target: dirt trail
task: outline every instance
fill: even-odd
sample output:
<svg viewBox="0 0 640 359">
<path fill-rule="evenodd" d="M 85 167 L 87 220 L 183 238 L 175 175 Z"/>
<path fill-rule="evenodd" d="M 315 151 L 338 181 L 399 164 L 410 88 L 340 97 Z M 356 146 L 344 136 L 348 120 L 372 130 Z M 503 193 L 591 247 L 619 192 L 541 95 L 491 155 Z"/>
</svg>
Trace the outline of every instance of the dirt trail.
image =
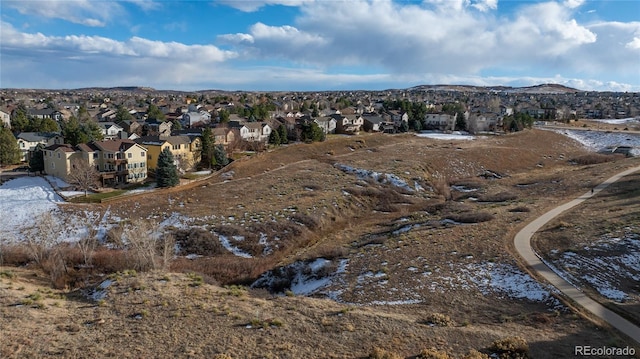
<svg viewBox="0 0 640 359">
<path fill-rule="evenodd" d="M 531 246 L 530 240 L 534 234 L 550 221 L 564 212 L 580 204 L 598 193 L 613 183 L 624 177 L 640 170 L 640 165 L 621 172 L 613 176 L 601 183 L 592 190 L 565 204 L 558 206 L 532 221 L 515 235 L 514 240 L 515 248 L 518 253 L 525 261 L 530 268 L 536 272 L 564 294 L 581 306 L 602 320 L 608 323 L 638 343 L 640 343 L 640 327 L 615 313 L 596 301 L 590 298 L 584 293 L 558 274 L 540 259 Z"/>
</svg>

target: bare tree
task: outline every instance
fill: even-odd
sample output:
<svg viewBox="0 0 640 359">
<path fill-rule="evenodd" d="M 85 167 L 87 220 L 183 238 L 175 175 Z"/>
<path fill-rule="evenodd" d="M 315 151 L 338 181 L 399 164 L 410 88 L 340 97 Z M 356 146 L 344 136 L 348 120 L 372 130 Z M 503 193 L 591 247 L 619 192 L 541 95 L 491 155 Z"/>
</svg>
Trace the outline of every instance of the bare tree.
<svg viewBox="0 0 640 359">
<path fill-rule="evenodd" d="M 36 218 L 36 221 L 34 225 L 24 231 L 26 246 L 29 254 L 32 260 L 42 267 L 44 262 L 50 255 L 53 247 L 57 245 L 59 241 L 58 237 L 61 230 L 61 225 L 53 215 L 52 213 L 48 212 Z"/>
<path fill-rule="evenodd" d="M 162 256 L 163 264 L 162 262 L 163 267 L 162 269 L 166 271 L 169 269 L 169 266 L 175 252 L 175 236 L 170 233 L 163 235 L 162 242 Z"/>
<path fill-rule="evenodd" d="M 86 197 L 89 190 L 95 187 L 98 182 L 99 174 L 96 168 L 87 161 L 83 161 L 82 159 L 74 159 L 71 163 L 72 167 L 70 172 L 67 176 L 68 181 L 72 184 L 76 185 L 84 191 Z"/>
<path fill-rule="evenodd" d="M 141 271 L 153 270 L 158 268 L 159 264 L 156 257 L 156 250 L 159 234 L 159 225 L 155 222 L 144 220 L 135 220 L 129 225 L 124 227 L 123 236 L 126 240 L 126 247 L 132 257 L 134 269 Z"/>
</svg>

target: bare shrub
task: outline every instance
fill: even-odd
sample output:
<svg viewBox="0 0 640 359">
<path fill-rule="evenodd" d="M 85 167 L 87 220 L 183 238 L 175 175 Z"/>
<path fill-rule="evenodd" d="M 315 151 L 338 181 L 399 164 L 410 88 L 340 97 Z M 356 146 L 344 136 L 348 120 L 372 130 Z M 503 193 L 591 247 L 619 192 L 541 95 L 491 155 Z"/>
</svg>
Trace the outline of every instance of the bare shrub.
<svg viewBox="0 0 640 359">
<path fill-rule="evenodd" d="M 530 209 L 527 207 L 521 206 L 516 207 L 508 210 L 510 211 L 508 212 L 530 212 Z"/>
<path fill-rule="evenodd" d="M 415 358 L 420 359 L 452 359 L 452 357 L 444 351 L 440 351 L 434 348 L 429 348 L 421 351 L 421 353 Z"/>
<path fill-rule="evenodd" d="M 442 327 L 448 327 L 455 326 L 455 322 L 447 315 L 439 313 L 431 313 L 426 317 L 425 322 L 426 324 L 431 325 Z"/>
<path fill-rule="evenodd" d="M 381 348 L 376 347 L 372 349 L 372 350 L 368 357 L 370 359 L 403 359 L 404 357 L 396 353 L 392 352 L 386 350 Z"/>
<path fill-rule="evenodd" d="M 145 271 L 158 269 L 160 265 L 156 257 L 156 248 L 159 235 L 158 224 L 154 222 L 143 220 L 136 220 L 124 228 L 123 235 L 126 240 L 127 251 L 130 255 L 132 268 L 139 271 Z"/>
<path fill-rule="evenodd" d="M 173 259 L 175 252 L 175 237 L 172 233 L 168 233 L 162 236 L 162 240 L 161 247 L 162 269 L 166 271 L 169 269 L 171 260 Z"/>
<path fill-rule="evenodd" d="M 44 214 L 36 218 L 35 224 L 30 228 L 24 231 L 25 242 L 27 251 L 34 262 L 42 268 L 43 262 L 50 256 L 52 249 L 60 242 L 58 237 L 61 230 L 61 225 L 57 219 L 50 213 L 44 213 Z"/>
<path fill-rule="evenodd" d="M 265 258 L 242 258 L 231 255 L 226 256 L 206 257 L 191 260 L 184 258 L 177 258 L 171 264 L 171 270 L 179 272 L 197 272 L 210 277 L 222 285 L 237 284 L 248 285 L 257 279 L 260 275 L 273 267 L 274 263 L 272 260 Z"/>
<path fill-rule="evenodd" d="M 98 248 L 93 256 L 93 260 L 94 270 L 107 273 L 120 272 L 131 268 L 129 256 L 124 249 L 116 249 Z"/>
<path fill-rule="evenodd" d="M 491 220 L 495 217 L 491 213 L 485 212 L 464 212 L 466 213 L 450 214 L 445 218 L 461 223 L 477 223 L 486 222 Z"/>
<path fill-rule="evenodd" d="M 27 264 L 32 260 L 26 246 L 22 245 L 14 244 L 5 244 L 0 248 L 2 259 L 2 264 L 12 266 L 23 266 Z"/>
<path fill-rule="evenodd" d="M 514 194 L 510 192 L 498 192 L 500 193 L 493 194 L 489 194 L 480 196 L 478 199 L 479 202 L 504 202 L 517 199 L 517 195 Z"/>
<path fill-rule="evenodd" d="M 315 256 L 319 258 L 324 258 L 330 260 L 338 258 L 345 258 L 349 254 L 349 250 L 347 248 L 340 246 L 322 246 L 315 251 Z"/>
<path fill-rule="evenodd" d="M 570 160 L 570 162 L 575 163 L 579 165 L 589 165 L 602 163 L 614 161 L 625 158 L 624 154 L 602 154 L 594 153 L 591 154 L 580 156 Z"/>
<path fill-rule="evenodd" d="M 109 229 L 106 234 L 105 241 L 106 243 L 111 245 L 116 248 L 124 248 L 125 244 L 123 240 L 123 236 L 125 227 L 125 223 L 120 223 L 115 226 Z"/>
<path fill-rule="evenodd" d="M 509 337 L 497 340 L 493 342 L 489 349 L 492 353 L 497 355 L 498 358 L 513 359 L 524 359 L 529 358 L 529 348 L 527 343 L 524 338 L 517 336 Z"/>
<path fill-rule="evenodd" d="M 292 215 L 291 214 L 290 219 L 293 221 L 302 224 L 311 230 L 315 230 L 315 229 L 319 228 L 320 224 L 319 220 L 315 217 L 308 215 L 300 213 L 296 213 Z"/>
<path fill-rule="evenodd" d="M 173 233 L 176 241 L 179 245 L 180 250 L 180 254 L 184 255 L 189 254 L 194 254 L 206 256 L 209 256 L 221 254 L 225 252 L 225 250 L 218 239 L 209 231 L 199 228 L 191 228 L 189 229 L 184 229 L 178 230 Z"/>
<path fill-rule="evenodd" d="M 462 356 L 462 359 L 489 359 L 490 357 L 486 354 L 480 352 L 474 349 L 472 349 L 466 354 Z"/>
<path fill-rule="evenodd" d="M 450 185 L 448 180 L 446 177 L 435 174 L 430 182 L 430 184 L 433 189 L 435 193 L 443 197 L 446 202 L 452 200 L 452 195 Z"/>
</svg>

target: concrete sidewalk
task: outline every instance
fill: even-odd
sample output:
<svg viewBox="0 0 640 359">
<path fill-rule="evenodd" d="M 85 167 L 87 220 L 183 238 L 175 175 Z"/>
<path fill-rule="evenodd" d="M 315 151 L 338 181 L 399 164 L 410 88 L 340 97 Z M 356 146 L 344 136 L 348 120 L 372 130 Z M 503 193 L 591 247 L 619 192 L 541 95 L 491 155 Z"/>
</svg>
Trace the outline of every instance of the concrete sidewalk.
<svg viewBox="0 0 640 359">
<path fill-rule="evenodd" d="M 635 172 L 640 171 L 640 165 L 619 173 L 615 175 L 598 185 L 591 191 L 586 193 L 571 201 L 549 211 L 531 222 L 515 235 L 514 240 L 515 248 L 518 253 L 532 269 L 563 293 L 584 308 L 620 331 L 640 344 L 640 327 L 608 309 L 588 296 L 556 273 L 540 259 L 538 255 L 532 250 L 530 241 L 533 235 L 547 223 L 564 212 L 580 204 L 586 200 L 597 194 L 611 184 L 626 176 Z"/>
</svg>

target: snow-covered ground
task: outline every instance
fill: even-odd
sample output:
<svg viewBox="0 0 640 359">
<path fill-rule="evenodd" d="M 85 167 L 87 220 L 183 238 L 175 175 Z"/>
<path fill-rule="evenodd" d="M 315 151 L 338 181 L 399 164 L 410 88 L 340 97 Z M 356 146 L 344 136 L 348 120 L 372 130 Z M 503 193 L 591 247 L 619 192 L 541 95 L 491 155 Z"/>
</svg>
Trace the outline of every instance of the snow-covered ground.
<svg viewBox="0 0 640 359">
<path fill-rule="evenodd" d="M 0 186 L 0 237 L 5 236 L 12 238 L 18 237 L 19 233 L 25 228 L 33 224 L 35 219 L 44 213 L 57 211 L 57 203 L 63 202 L 62 198 L 55 193 L 49 183 L 44 179 L 40 177 L 35 177 L 28 176 L 24 177 L 19 177 L 6 182 Z"/>
<path fill-rule="evenodd" d="M 565 135 L 579 142 L 592 151 L 596 152 L 609 150 L 610 151 L 619 146 L 629 146 L 634 147 L 631 152 L 635 156 L 640 155 L 640 135 L 632 133 L 595 131 L 583 130 L 552 130 Z"/>
<path fill-rule="evenodd" d="M 423 131 L 415 136 L 435 139 L 444 140 L 473 140 L 477 137 L 472 136 L 465 132 L 455 131 L 451 133 L 446 133 L 430 131 Z"/>
<path fill-rule="evenodd" d="M 395 187 L 403 189 L 409 192 L 414 192 L 414 189 L 404 180 L 394 174 L 386 173 L 382 173 L 365 169 L 361 169 L 352 167 L 347 165 L 337 163 L 333 166 L 346 173 L 351 174 L 355 174 L 358 179 L 372 179 L 381 183 L 388 183 Z M 419 190 L 420 187 L 416 186 L 416 190 Z"/>
<path fill-rule="evenodd" d="M 595 242 L 576 251 L 566 251 L 560 254 L 556 253 L 552 261 L 552 265 L 560 270 L 571 283 L 585 283 L 592 287 L 603 296 L 617 302 L 624 302 L 629 301 L 640 302 L 640 293 L 634 283 L 640 283 L 640 236 L 630 228 L 623 237 L 613 237 L 605 236 Z"/>
<path fill-rule="evenodd" d="M 626 118 L 622 119 L 596 119 L 592 121 L 599 122 L 608 124 L 623 125 L 635 125 L 640 124 L 640 118 Z"/>
</svg>

